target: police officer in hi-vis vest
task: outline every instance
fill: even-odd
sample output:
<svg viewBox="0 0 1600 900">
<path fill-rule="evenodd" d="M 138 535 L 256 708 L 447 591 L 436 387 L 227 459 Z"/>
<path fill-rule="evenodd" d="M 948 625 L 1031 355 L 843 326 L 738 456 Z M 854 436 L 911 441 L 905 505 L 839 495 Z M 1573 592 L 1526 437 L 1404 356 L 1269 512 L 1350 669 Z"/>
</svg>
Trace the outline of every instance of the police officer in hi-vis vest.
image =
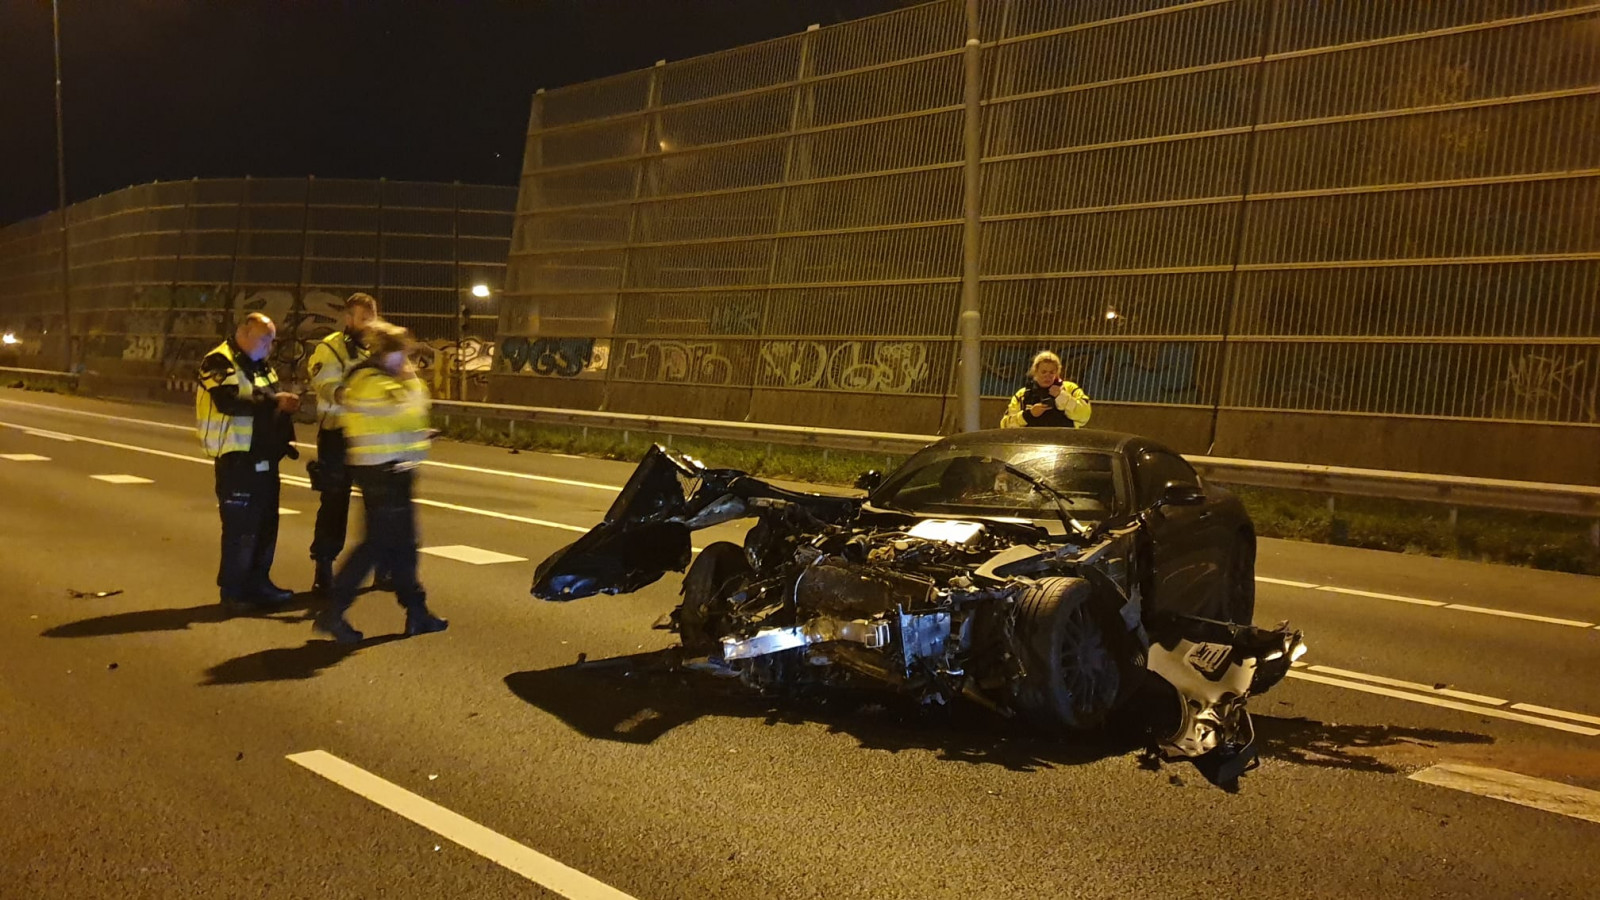
<svg viewBox="0 0 1600 900">
<path fill-rule="evenodd" d="M 208 353 L 201 362 L 196 397 L 197 434 L 207 454 L 215 459 L 215 488 L 222 523 L 221 558 L 217 580 L 222 604 L 237 610 L 282 604 L 292 598 L 292 592 L 275 585 L 270 579 L 279 519 L 279 462 L 284 456 L 297 457 L 291 415 L 299 406 L 298 394 L 280 391 L 277 376 L 266 361 L 276 335 L 274 323 L 264 314 L 250 313 L 238 327 L 233 336 Z"/>
<path fill-rule="evenodd" d="M 320 593 L 330 591 L 333 580 L 333 564 L 345 546 L 352 484 L 345 460 L 346 442 L 341 420 L 342 412 L 340 403 L 344 379 L 350 370 L 369 356 L 362 333 L 378 316 L 377 300 L 370 295 L 358 292 L 351 295 L 344 304 L 343 328 L 322 339 L 313 349 L 308 368 L 311 386 L 316 396 L 319 427 L 317 438 L 317 459 L 307 465 L 313 488 L 319 492 L 320 500 L 310 552 L 314 565 L 313 590 Z M 386 571 L 380 564 L 376 585 L 379 589 L 390 590 Z"/>
<path fill-rule="evenodd" d="M 412 636 L 445 630 L 448 622 L 431 614 L 417 573 L 418 552 L 413 490 L 415 471 L 427 455 L 431 439 L 429 393 L 406 357 L 412 345 L 407 330 L 380 320 L 369 326 L 365 337 L 371 356 L 351 369 L 345 378 L 341 404 L 347 463 L 355 485 L 361 489 L 366 521 L 366 533 L 335 575 L 329 605 L 316 620 L 314 629 L 345 643 L 359 642 L 364 637 L 344 619 L 360 585 L 378 564 L 387 568 L 400 603 L 406 610 L 405 634 Z"/>
</svg>

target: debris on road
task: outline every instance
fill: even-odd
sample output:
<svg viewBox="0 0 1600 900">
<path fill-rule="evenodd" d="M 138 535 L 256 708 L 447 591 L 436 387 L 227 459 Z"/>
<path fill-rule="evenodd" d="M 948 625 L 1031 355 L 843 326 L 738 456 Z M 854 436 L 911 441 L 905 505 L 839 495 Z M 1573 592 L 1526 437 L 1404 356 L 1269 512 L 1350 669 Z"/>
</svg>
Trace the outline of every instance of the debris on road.
<svg viewBox="0 0 1600 900">
<path fill-rule="evenodd" d="M 69 596 L 75 599 L 94 599 L 110 597 L 122 594 L 123 590 L 119 589 L 104 591 L 81 591 L 74 589 L 68 589 Z"/>
<path fill-rule="evenodd" d="M 108 670 L 116 670 L 119 666 L 118 662 L 110 662 L 107 667 Z"/>
</svg>

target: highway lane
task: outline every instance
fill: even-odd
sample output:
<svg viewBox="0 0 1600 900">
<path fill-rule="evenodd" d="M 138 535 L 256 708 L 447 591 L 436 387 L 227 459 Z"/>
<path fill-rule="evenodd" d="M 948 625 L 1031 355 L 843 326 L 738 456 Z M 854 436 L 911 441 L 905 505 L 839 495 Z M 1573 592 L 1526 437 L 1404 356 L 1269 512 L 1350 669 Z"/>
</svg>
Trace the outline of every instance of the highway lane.
<svg viewBox="0 0 1600 900">
<path fill-rule="evenodd" d="M 0 427 L 0 453 L 50 456 L 34 463 L 0 459 L 0 572 L 11 587 L 0 621 L 0 764 L 22 775 L 0 789 L 0 884 L 26 884 L 30 896 L 311 896 L 530 895 L 528 882 L 282 759 L 320 747 L 635 896 L 1009 896 L 1210 895 L 1245 874 L 1313 896 L 1585 894 L 1597 825 L 1406 780 L 1408 771 L 1452 759 L 1598 788 L 1594 737 L 1305 681 L 1287 682 L 1257 705 L 1268 762 L 1229 797 L 1180 764 L 1148 772 L 1120 748 L 1060 747 L 969 714 L 927 720 L 893 704 L 860 708 L 849 702 L 776 707 L 733 690 L 649 674 L 648 660 L 621 667 L 573 667 L 578 652 L 596 660 L 649 652 L 670 642 L 648 625 L 675 602 L 674 577 L 637 595 L 550 606 L 526 598 L 532 564 L 574 533 L 497 517 L 515 516 L 586 527 L 609 502 L 604 490 L 435 466 L 424 472 L 423 497 L 492 515 L 433 506 L 423 512 L 424 546 L 465 545 L 529 559 L 481 566 L 425 556 L 424 579 L 450 633 L 385 643 L 402 618 L 386 595 L 364 598 L 353 619 L 377 639 L 351 652 L 314 640 L 300 614 L 226 620 L 213 604 L 216 530 L 208 467 L 181 459 Z M 1307 629 L 1316 663 L 1595 715 L 1592 630 L 1263 584 L 1260 618 L 1290 617 Z M 1584 613 L 1564 578 L 1519 571 L 1516 597 L 1472 591 L 1471 582 L 1507 577 L 1497 568 L 1291 545 L 1285 554 L 1311 553 L 1303 580 L 1566 616 Z M 0 403 L 0 420 L 182 456 L 199 455 L 182 431 Z M 630 466 L 442 443 L 440 461 L 600 485 L 621 483 Z M 303 588 L 314 494 L 287 486 L 278 581 Z M 10 398 L 120 416 L 182 422 L 167 410 L 4 392 Z M 1385 571 L 1393 562 L 1448 563 L 1441 574 L 1396 585 Z M 66 588 L 125 590 L 116 597 L 69 599 Z M 136 474 L 152 483 L 114 486 L 92 474 Z M 1274 565 L 1271 541 L 1263 549 L 1263 575 L 1293 579 Z"/>
</svg>

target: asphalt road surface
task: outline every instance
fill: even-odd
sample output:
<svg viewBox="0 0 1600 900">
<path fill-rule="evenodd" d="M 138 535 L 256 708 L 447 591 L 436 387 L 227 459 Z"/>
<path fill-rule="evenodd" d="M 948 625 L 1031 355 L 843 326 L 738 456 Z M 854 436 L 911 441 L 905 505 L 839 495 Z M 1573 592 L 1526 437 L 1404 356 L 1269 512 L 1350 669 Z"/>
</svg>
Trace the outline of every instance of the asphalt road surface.
<svg viewBox="0 0 1600 900">
<path fill-rule="evenodd" d="M 1288 681 L 1253 703 L 1264 762 L 1230 795 L 1183 763 L 1148 766 L 1127 746 L 1046 741 L 968 710 L 925 714 L 896 703 L 844 697 L 775 705 L 725 684 L 661 672 L 656 655 L 673 637 L 649 626 L 677 602 L 676 575 L 635 595 L 547 605 L 527 595 L 534 564 L 598 520 L 631 465 L 441 442 L 420 478 L 423 580 L 448 633 L 401 640 L 402 613 L 388 594 L 365 595 L 351 617 L 369 640 L 351 649 L 312 636 L 309 594 L 275 616 L 228 617 L 216 601 L 217 520 L 211 477 L 183 410 L 0 390 L 0 898 L 367 897 L 782 898 L 1343 897 L 1582 897 L 1600 893 L 1600 579 L 1277 541 L 1261 542 L 1258 619 L 1303 627 L 1311 651 Z M 287 461 L 276 581 L 305 591 L 314 503 L 300 462 Z"/>
</svg>

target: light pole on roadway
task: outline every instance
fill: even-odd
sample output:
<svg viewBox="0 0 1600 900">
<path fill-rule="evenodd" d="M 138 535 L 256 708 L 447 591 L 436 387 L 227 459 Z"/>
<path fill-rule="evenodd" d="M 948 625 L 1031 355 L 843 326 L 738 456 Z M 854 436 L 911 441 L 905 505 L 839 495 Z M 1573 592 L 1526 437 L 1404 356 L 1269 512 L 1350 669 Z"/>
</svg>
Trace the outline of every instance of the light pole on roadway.
<svg viewBox="0 0 1600 900">
<path fill-rule="evenodd" d="M 59 15 L 59 0 L 52 0 L 53 38 L 54 43 L 55 111 L 57 163 L 58 209 L 60 232 L 61 295 L 64 335 L 63 370 L 72 371 L 74 362 L 70 292 L 68 214 L 66 202 L 66 193 L 62 104 L 62 88 Z"/>
</svg>

